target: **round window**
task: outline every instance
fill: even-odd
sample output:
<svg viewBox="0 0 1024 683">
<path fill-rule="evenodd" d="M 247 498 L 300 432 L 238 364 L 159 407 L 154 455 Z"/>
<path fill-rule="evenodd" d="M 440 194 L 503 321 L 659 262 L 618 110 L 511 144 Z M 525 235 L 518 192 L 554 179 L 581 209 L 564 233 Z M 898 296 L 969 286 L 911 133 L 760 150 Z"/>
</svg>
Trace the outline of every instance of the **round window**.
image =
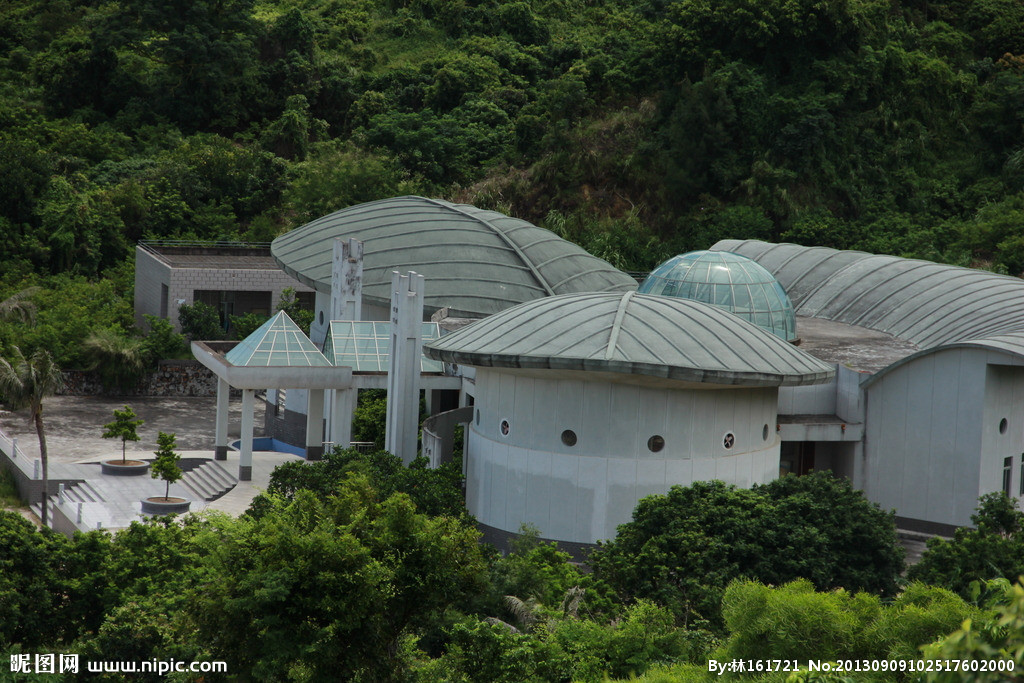
<svg viewBox="0 0 1024 683">
<path fill-rule="evenodd" d="M 764 441 L 767 441 L 769 437 L 769 427 L 766 423 L 763 427 L 762 433 L 762 437 Z"/>
<path fill-rule="evenodd" d="M 1006 418 L 1002 418 L 999 424 L 999 434 L 1005 434 L 1007 430 L 1008 426 L 1008 422 Z"/>
<path fill-rule="evenodd" d="M 319 313 L 319 324 L 322 326 L 324 323 L 324 312 L 321 310 Z"/>
<path fill-rule="evenodd" d="M 724 448 L 728 450 L 733 448 L 735 444 L 735 438 L 734 434 L 730 432 L 726 434 L 723 438 L 723 444 Z"/>
<path fill-rule="evenodd" d="M 577 441 L 577 437 L 576 433 L 572 430 L 564 430 L 561 434 L 561 440 L 564 445 L 571 447 L 576 445 Z"/>
<path fill-rule="evenodd" d="M 500 432 L 502 436 L 507 436 L 510 431 L 510 424 L 508 420 L 502 420 L 500 424 Z"/>
<path fill-rule="evenodd" d="M 476 411 L 476 424 L 479 426 L 481 418 L 480 415 L 480 411 L 478 408 Z"/>
<path fill-rule="evenodd" d="M 648 449 L 652 452 L 659 452 L 663 449 L 665 445 L 665 441 L 663 437 L 659 435 L 655 435 L 648 438 L 647 445 Z"/>
</svg>

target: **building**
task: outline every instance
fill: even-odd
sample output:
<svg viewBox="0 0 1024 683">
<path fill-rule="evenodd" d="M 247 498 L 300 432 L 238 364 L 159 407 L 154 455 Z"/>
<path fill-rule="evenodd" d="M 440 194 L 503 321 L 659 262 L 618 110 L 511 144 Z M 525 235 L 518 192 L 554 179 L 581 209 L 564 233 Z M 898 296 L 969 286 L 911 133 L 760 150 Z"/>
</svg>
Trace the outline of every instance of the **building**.
<svg viewBox="0 0 1024 683">
<path fill-rule="evenodd" d="M 283 272 L 271 256 L 269 245 L 230 243 L 209 243 L 178 241 L 143 241 L 136 246 L 135 291 L 135 323 L 141 329 L 146 329 L 145 314 L 169 319 L 179 331 L 178 310 L 181 305 L 200 301 L 213 307 L 218 311 L 225 330 L 229 327 L 231 315 L 240 316 L 250 313 L 269 316 L 274 312 L 284 289 L 294 289 L 301 304 L 310 309 L 313 304 L 313 290 Z"/>
<path fill-rule="evenodd" d="M 830 381 L 834 369 L 776 336 L 721 309 L 696 301 L 628 292 L 561 295 L 528 302 L 489 317 L 425 345 L 429 357 L 474 368 L 474 412 L 467 436 L 467 506 L 480 524 L 487 540 L 501 546 L 525 524 L 535 526 L 543 537 L 569 544 L 591 544 L 614 537 L 617 526 L 628 521 L 639 498 L 700 480 L 719 479 L 742 486 L 768 482 L 779 476 L 780 441 L 776 422 L 780 386 L 798 386 Z"/>
</svg>

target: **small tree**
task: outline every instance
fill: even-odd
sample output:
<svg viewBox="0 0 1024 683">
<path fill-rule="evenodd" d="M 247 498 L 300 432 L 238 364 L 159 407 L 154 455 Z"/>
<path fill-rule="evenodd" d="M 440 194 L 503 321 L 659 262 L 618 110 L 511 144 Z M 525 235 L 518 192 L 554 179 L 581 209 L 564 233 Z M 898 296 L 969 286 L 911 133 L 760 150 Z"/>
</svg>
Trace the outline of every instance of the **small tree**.
<svg viewBox="0 0 1024 683">
<path fill-rule="evenodd" d="M 224 337 L 224 332 L 217 309 L 200 301 L 196 301 L 192 304 L 182 304 L 179 308 L 179 323 L 183 334 L 190 340 L 213 340 Z"/>
<path fill-rule="evenodd" d="M 159 478 L 166 482 L 164 499 L 169 498 L 169 484 L 181 479 L 183 472 L 177 464 L 181 456 L 173 450 L 176 448 L 176 438 L 174 434 L 158 432 L 158 450 L 154 452 L 157 457 L 150 467 L 152 479 Z"/>
<path fill-rule="evenodd" d="M 122 464 L 126 464 L 126 441 L 139 441 L 140 438 L 137 433 L 137 428 L 145 422 L 141 419 L 137 419 L 137 415 L 130 406 L 125 405 L 124 410 L 113 410 L 115 421 L 104 425 L 105 430 L 101 438 L 122 438 Z"/>
</svg>

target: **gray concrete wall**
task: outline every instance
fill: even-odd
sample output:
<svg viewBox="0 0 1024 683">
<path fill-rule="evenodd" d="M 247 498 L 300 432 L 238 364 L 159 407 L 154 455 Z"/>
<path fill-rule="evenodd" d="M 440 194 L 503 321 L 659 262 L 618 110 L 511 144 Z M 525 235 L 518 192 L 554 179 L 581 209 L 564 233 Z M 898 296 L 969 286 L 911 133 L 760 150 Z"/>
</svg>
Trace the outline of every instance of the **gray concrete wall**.
<svg viewBox="0 0 1024 683">
<path fill-rule="evenodd" d="M 779 396 L 778 415 L 836 415 L 837 378 L 833 378 L 829 383 L 817 385 L 786 387 L 779 387 Z"/>
<path fill-rule="evenodd" d="M 979 495 L 979 462 L 982 452 L 983 410 L 986 404 L 986 367 L 990 354 L 982 350 L 957 348 L 922 356 L 893 369 L 869 385 L 866 391 L 866 423 L 863 479 L 866 496 L 886 509 L 893 508 L 900 517 L 953 525 L 968 525 Z"/>
<path fill-rule="evenodd" d="M 561 379 L 548 380 L 480 367 L 477 371 L 474 417 L 468 433 L 467 480 L 467 506 L 481 524 L 515 533 L 524 522 L 537 526 L 542 537 L 583 544 L 614 537 L 616 526 L 629 520 L 636 503 L 643 496 L 666 492 L 671 485 L 718 478 L 744 487 L 769 481 L 779 476 L 779 442 L 774 429 L 778 397 L 776 388 L 747 388 L 708 390 L 656 389 L 633 385 Z M 656 434 L 664 439 L 665 449 L 655 453 L 648 450 L 648 439 Z M 571 446 L 562 442 L 563 430 L 573 430 L 578 441 Z M 735 435 L 734 447 L 726 449 L 722 441 L 727 433 Z M 502 433 L 501 422 L 511 425 L 506 435 Z"/>
<path fill-rule="evenodd" d="M 981 450 L 979 462 L 979 494 L 1003 490 L 1003 480 L 1004 458 L 1010 458 L 1010 495 L 1021 500 L 1021 471 L 1024 458 L 1024 368 L 993 364 L 986 367 L 984 408 L 981 418 Z"/>
<path fill-rule="evenodd" d="M 134 303 L 135 325 L 144 330 L 148 329 L 143 314 L 159 316 L 161 312 L 162 290 L 161 285 L 167 286 L 169 291 L 171 279 L 171 267 L 151 253 L 137 246 L 135 250 L 135 272 Z M 176 321 L 176 307 L 168 305 L 168 311 L 174 310 L 174 320 Z"/>
</svg>

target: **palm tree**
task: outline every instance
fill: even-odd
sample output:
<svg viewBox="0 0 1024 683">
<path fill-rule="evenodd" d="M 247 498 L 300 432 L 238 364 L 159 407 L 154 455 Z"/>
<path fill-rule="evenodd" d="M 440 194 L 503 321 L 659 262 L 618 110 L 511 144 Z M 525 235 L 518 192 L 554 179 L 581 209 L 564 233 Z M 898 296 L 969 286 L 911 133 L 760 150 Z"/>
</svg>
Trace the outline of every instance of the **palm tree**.
<svg viewBox="0 0 1024 683">
<path fill-rule="evenodd" d="M 48 509 L 47 491 L 48 485 L 48 456 L 42 412 L 43 399 L 56 393 L 63 385 L 63 376 L 49 352 L 41 349 L 36 351 L 27 359 L 18 347 L 14 347 L 14 363 L 0 357 L 0 395 L 12 409 L 29 408 L 29 420 L 34 424 L 39 441 L 42 467 L 42 525 L 47 527 Z"/>
<path fill-rule="evenodd" d="M 35 321 L 36 305 L 30 298 L 42 288 L 36 286 L 32 286 L 18 292 L 4 300 L 0 301 L 0 320 L 16 321 L 26 323 L 31 323 Z"/>
</svg>

